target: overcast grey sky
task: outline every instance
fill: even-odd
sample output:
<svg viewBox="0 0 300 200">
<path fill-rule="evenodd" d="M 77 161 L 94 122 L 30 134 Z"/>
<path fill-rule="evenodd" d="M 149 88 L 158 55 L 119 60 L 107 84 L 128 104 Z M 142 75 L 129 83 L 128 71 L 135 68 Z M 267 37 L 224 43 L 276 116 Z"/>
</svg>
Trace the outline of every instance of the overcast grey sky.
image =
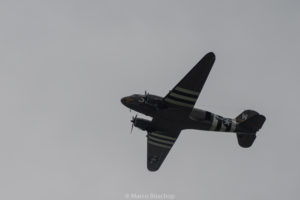
<svg viewBox="0 0 300 200">
<path fill-rule="evenodd" d="M 250 0 L 246 1 L 160 1 L 156 0 L 88 1 L 2 1 L 0 3 L 0 120 L 0 199 L 11 200 L 72 200 L 125 199 L 125 194 L 172 194 L 177 199 L 234 200 L 267 199 L 280 200 L 285 199 L 296 200 L 300 198 L 300 173 L 299 92 L 300 4 L 298 0 L 275 1 Z M 154 173 L 148 172 L 146 166 L 146 144 L 145 133 L 136 129 L 129 135 L 131 112 L 120 103 L 120 97 L 146 91 L 163 96 L 209 51 L 216 53 L 216 62 L 195 107 L 208 110 L 227 117 L 235 117 L 245 109 L 254 109 L 265 115 L 267 119 L 251 149 L 243 149 L 238 146 L 235 135 L 200 131 L 184 131 L 158 172 Z"/>
</svg>

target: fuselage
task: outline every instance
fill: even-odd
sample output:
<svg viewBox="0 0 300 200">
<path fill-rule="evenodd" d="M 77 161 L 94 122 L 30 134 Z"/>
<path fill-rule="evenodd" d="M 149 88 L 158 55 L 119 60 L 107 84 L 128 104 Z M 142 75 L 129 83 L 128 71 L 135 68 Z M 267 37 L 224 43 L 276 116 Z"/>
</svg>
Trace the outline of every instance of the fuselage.
<svg viewBox="0 0 300 200">
<path fill-rule="evenodd" d="M 231 132 L 235 132 L 237 123 L 234 119 L 226 118 L 220 116 L 204 110 L 193 108 L 192 112 L 186 112 L 186 110 L 178 108 L 170 107 L 164 102 L 163 98 L 155 95 L 148 94 L 144 95 L 135 94 L 121 99 L 122 104 L 131 109 L 148 116 L 152 117 L 153 119 L 163 121 L 164 127 L 158 127 L 161 128 L 165 128 L 172 127 L 178 130 L 191 129 L 214 131 Z"/>
</svg>

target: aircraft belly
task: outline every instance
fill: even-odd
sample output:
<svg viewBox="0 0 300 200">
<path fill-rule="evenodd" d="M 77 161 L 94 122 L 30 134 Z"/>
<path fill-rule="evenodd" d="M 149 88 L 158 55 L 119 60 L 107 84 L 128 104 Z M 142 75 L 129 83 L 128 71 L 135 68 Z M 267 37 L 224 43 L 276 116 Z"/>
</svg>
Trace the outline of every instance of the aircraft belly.
<svg viewBox="0 0 300 200">
<path fill-rule="evenodd" d="M 189 114 L 189 113 L 184 110 L 174 109 L 168 109 L 166 110 L 160 111 L 157 115 L 158 117 L 167 119 L 171 121 L 178 122 L 180 122 L 187 119 Z"/>
<path fill-rule="evenodd" d="M 205 130 L 209 130 L 209 129 L 211 126 L 211 122 L 206 120 L 195 120 L 188 118 L 182 125 L 182 129 L 188 129 Z"/>
<path fill-rule="evenodd" d="M 153 117 L 160 121 L 159 126 L 165 129 L 169 129 L 171 127 L 177 130 L 189 129 L 204 130 L 210 131 L 229 132 L 235 132 L 237 124 L 234 119 L 227 118 L 214 114 L 210 112 L 198 109 L 194 109 L 191 113 L 187 113 L 185 110 L 173 109 L 167 109 L 159 112 Z"/>
<path fill-rule="evenodd" d="M 153 118 L 156 118 L 159 122 L 158 126 L 164 129 L 168 129 L 171 127 L 174 129 L 178 130 L 189 129 L 208 130 L 211 126 L 211 122 L 206 120 L 195 120 L 191 119 L 187 113 L 183 113 L 182 111 L 174 110 L 170 112 L 170 110 L 166 111 L 168 112 L 161 112 Z"/>
</svg>

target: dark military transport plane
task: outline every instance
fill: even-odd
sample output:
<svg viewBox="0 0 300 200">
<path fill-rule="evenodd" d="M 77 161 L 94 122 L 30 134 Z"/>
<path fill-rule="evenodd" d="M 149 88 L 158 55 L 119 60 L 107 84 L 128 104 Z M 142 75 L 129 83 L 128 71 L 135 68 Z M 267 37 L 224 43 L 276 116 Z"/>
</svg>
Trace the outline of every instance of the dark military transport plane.
<svg viewBox="0 0 300 200">
<path fill-rule="evenodd" d="M 256 133 L 262 126 L 265 120 L 264 116 L 252 110 L 246 110 L 234 119 L 225 118 L 210 112 L 194 108 L 197 99 L 202 89 L 215 60 L 215 56 L 212 52 L 205 55 L 187 75 L 164 97 L 161 97 L 149 94 L 141 95 L 135 94 L 121 99 L 122 104 L 131 109 L 144 114 L 153 118 L 152 121 L 135 117 L 131 121 L 133 126 L 137 127 L 147 132 L 147 170 L 154 171 L 158 170 L 178 137 L 181 131 L 185 129 L 193 129 L 210 131 L 231 132 L 236 133 L 238 142 L 240 146 L 246 148 L 252 145 L 256 137 Z"/>
</svg>

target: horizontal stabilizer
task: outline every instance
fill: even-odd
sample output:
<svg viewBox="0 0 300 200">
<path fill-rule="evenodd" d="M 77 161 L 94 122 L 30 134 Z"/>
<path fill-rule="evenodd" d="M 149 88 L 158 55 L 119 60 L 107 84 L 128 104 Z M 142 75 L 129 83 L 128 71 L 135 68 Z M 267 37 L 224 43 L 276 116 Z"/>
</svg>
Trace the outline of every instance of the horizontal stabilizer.
<svg viewBox="0 0 300 200">
<path fill-rule="evenodd" d="M 246 148 L 250 147 L 253 143 L 256 137 L 256 133 L 252 134 L 246 133 L 237 132 L 237 136 L 238 142 L 241 147 Z"/>
<path fill-rule="evenodd" d="M 261 115 L 254 111 L 250 110 L 246 110 L 237 117 L 236 120 L 238 123 L 236 131 L 237 131 L 237 136 L 238 142 L 240 146 L 246 148 L 250 147 L 253 143 L 256 137 L 256 133 L 263 125 L 266 119 L 265 116 Z"/>
<path fill-rule="evenodd" d="M 260 115 L 258 114 L 238 124 L 237 132 L 242 132 L 251 133 L 255 133 L 261 128 L 264 123 L 266 118 L 262 115 Z"/>
</svg>

